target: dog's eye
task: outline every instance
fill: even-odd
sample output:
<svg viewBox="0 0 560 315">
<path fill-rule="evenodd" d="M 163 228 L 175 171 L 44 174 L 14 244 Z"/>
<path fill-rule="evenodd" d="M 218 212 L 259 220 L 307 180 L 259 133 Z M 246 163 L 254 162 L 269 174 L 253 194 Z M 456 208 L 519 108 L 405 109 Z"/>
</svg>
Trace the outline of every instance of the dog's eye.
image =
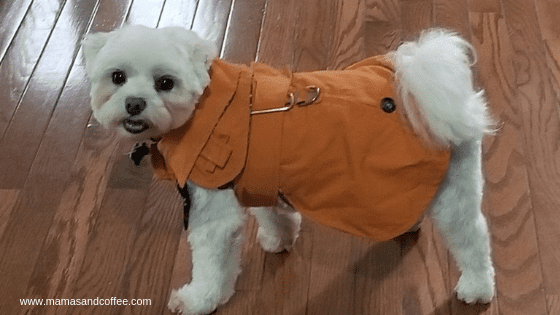
<svg viewBox="0 0 560 315">
<path fill-rule="evenodd" d="M 112 82 L 117 85 L 123 85 L 126 81 L 126 75 L 123 71 L 117 70 L 112 73 Z"/>
<path fill-rule="evenodd" d="M 174 88 L 174 82 L 173 78 L 165 76 L 160 78 L 155 81 L 155 89 L 158 91 L 168 91 Z"/>
</svg>

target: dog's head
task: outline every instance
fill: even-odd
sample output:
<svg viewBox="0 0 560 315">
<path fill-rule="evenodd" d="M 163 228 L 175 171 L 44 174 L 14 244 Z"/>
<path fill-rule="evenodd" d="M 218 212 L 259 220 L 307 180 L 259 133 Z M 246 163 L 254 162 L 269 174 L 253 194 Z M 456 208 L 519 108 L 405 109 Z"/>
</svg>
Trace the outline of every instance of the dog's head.
<svg viewBox="0 0 560 315">
<path fill-rule="evenodd" d="M 193 113 L 195 105 L 210 80 L 208 70 L 216 54 L 214 46 L 209 42 L 201 39 L 194 32 L 178 27 L 155 29 L 142 26 L 127 26 L 113 32 L 89 34 L 82 43 L 86 64 L 86 71 L 91 82 L 91 105 L 94 117 L 105 127 L 116 130 L 121 136 L 140 140 L 161 135 L 186 123 Z"/>
</svg>

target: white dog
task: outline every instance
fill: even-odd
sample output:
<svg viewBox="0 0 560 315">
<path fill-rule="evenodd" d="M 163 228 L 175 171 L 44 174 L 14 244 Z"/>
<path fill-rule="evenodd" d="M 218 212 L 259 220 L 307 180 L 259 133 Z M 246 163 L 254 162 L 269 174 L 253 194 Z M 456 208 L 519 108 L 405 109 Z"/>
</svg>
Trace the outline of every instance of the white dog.
<svg viewBox="0 0 560 315">
<path fill-rule="evenodd" d="M 290 248 L 298 236 L 301 217 L 294 207 L 318 221 L 355 234 L 386 239 L 410 229 L 421 216 L 401 214 L 401 223 L 388 232 L 363 218 L 371 215 L 353 204 L 346 208 L 341 201 L 354 201 L 358 190 L 383 189 L 393 177 L 405 176 L 395 188 L 400 190 L 419 175 L 409 176 L 401 170 L 413 172 L 427 165 L 444 165 L 437 188 L 428 204 L 416 202 L 416 197 L 380 195 L 384 203 L 373 201 L 381 209 L 388 205 L 428 210 L 462 271 L 456 290 L 459 298 L 469 303 L 491 301 L 495 293 L 487 223 L 481 211 L 483 180 L 481 165 L 481 141 L 490 125 L 483 93 L 474 89 L 470 67 L 474 60 L 474 48 L 458 36 L 442 29 L 424 32 L 417 41 L 404 43 L 395 52 L 372 61 L 374 65 L 352 66 L 357 74 L 374 72 L 377 79 L 400 93 L 381 100 L 381 112 L 377 106 L 368 109 L 392 125 L 376 132 L 413 139 L 406 147 L 397 148 L 405 156 L 411 152 L 406 165 L 396 167 L 397 171 L 385 171 L 394 164 L 371 161 L 369 156 L 357 157 L 345 171 L 337 171 L 339 163 L 329 167 L 314 159 L 304 167 L 318 163 L 314 174 L 328 174 L 327 178 L 315 182 L 299 169 L 292 172 L 284 164 L 282 174 L 253 167 L 248 161 L 275 163 L 279 150 L 307 154 L 319 141 L 306 142 L 300 135 L 314 131 L 297 132 L 292 126 L 303 126 L 312 120 L 309 115 L 324 115 L 329 99 L 344 103 L 355 94 L 381 93 L 375 86 L 358 91 L 360 82 L 349 79 L 356 90 L 347 89 L 339 94 L 330 93 L 332 84 L 322 86 L 323 71 L 308 76 L 281 72 L 280 79 L 270 79 L 274 70 L 258 64 L 248 67 L 233 65 L 217 59 L 213 45 L 184 28 L 152 29 L 140 26 L 128 26 L 110 33 L 89 34 L 83 42 L 87 73 L 91 81 L 91 104 L 94 116 L 103 126 L 115 130 L 124 137 L 139 141 L 164 137 L 160 142 L 152 146 L 152 160 L 162 176 L 177 180 L 194 202 L 190 211 L 189 232 L 193 261 L 192 282 L 172 293 L 168 307 L 183 314 L 207 314 L 228 301 L 234 292 L 234 284 L 239 273 L 243 225 L 246 217 L 244 206 L 267 205 L 249 208 L 259 223 L 258 240 L 266 251 L 279 252 Z M 351 179 L 360 177 L 363 170 L 352 168 L 363 163 L 384 164 L 378 172 L 386 175 L 387 184 L 362 188 Z M 269 141 L 254 140 L 276 153 L 265 158 L 255 145 L 246 147 L 260 134 L 249 128 L 261 128 L 272 135 Z M 302 125 L 290 121 L 276 126 L 275 118 L 307 112 Z M 293 179 L 294 185 L 278 187 L 278 183 L 260 185 L 262 177 L 275 177 L 283 183 Z M 321 211 L 331 211 L 333 207 L 351 214 L 333 221 Z M 393 213 L 373 210 L 373 221 L 391 221 Z M 289 142 L 276 147 L 277 128 L 290 137 Z M 281 85 L 281 92 L 262 92 L 262 86 Z M 426 155 L 430 162 L 410 162 L 418 152 Z M 185 148 L 174 148 L 181 137 L 191 138 Z M 406 193 L 422 189 L 427 180 L 423 178 Z M 222 182 L 202 177 L 203 172 L 218 174 Z M 182 155 L 192 153 L 190 165 L 182 166 Z M 342 185 L 331 187 L 331 177 L 343 178 Z M 318 149 L 325 153 L 337 141 L 331 141 Z M 317 84 L 298 86 L 300 80 L 316 80 Z M 342 85 L 346 80 L 345 74 L 336 72 L 335 76 Z M 307 194 L 316 196 L 319 189 L 320 201 L 304 199 Z M 215 115 L 214 120 L 194 119 L 198 116 Z M 320 133 L 332 133 L 327 122 Z M 364 133 L 362 128 L 358 137 L 342 136 L 352 142 Z M 371 144 L 366 152 L 375 152 L 377 144 Z M 350 152 L 336 149 L 345 158 Z M 425 140 L 421 146 L 414 142 L 416 138 Z M 358 211 L 360 217 L 356 221 L 353 211 Z M 377 121 L 366 128 L 374 130 Z M 336 127 L 343 119 L 335 118 Z M 323 203 L 332 208 L 322 210 Z M 363 220 L 365 227 L 355 223 Z M 346 112 L 334 115 L 346 117 Z M 244 182 L 247 173 L 252 177 Z M 338 197 L 329 199 L 331 193 Z"/>
</svg>

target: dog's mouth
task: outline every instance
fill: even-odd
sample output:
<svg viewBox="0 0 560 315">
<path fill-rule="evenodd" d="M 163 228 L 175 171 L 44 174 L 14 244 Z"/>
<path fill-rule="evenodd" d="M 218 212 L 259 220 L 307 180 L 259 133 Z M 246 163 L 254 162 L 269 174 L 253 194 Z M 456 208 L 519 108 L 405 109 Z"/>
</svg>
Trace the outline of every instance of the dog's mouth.
<svg viewBox="0 0 560 315">
<path fill-rule="evenodd" d="M 124 120 L 123 121 L 123 126 L 126 131 L 133 134 L 138 134 L 150 128 L 150 126 L 147 121 L 141 120 L 135 120 L 128 118 Z"/>
</svg>

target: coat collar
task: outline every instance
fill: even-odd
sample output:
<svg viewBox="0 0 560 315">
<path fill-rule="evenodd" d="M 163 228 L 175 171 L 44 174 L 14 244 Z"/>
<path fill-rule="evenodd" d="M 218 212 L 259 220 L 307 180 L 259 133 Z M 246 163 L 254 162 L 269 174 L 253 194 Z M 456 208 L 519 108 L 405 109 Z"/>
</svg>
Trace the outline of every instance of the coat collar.
<svg viewBox="0 0 560 315">
<path fill-rule="evenodd" d="M 175 180 L 183 188 L 188 178 L 198 172 L 220 172 L 226 163 L 230 164 L 232 152 L 230 140 L 231 136 L 220 132 L 220 125 L 231 123 L 238 124 L 242 131 L 235 135 L 236 141 L 246 146 L 249 124 L 249 107 L 251 72 L 249 67 L 230 63 L 222 60 L 215 59 L 209 72 L 211 80 L 195 109 L 193 116 L 186 124 L 165 134 L 162 139 L 152 150 L 152 163 L 158 177 Z M 231 109 L 239 114 L 235 115 L 225 115 Z M 240 83 L 243 91 L 239 93 Z M 242 157 L 233 157 L 240 161 Z M 242 159 L 244 164 L 245 156 L 243 155 Z M 236 162 L 237 168 L 241 162 Z M 246 107 L 245 111 L 242 107 Z"/>
</svg>

